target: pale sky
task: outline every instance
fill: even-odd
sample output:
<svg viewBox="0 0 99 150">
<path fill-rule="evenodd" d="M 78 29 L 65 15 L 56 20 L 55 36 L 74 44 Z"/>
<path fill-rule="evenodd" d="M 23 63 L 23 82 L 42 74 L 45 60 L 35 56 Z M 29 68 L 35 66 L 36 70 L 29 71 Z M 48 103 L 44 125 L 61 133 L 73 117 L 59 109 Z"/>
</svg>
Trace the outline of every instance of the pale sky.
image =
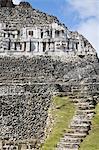
<svg viewBox="0 0 99 150">
<path fill-rule="evenodd" d="M 63 23 L 71 30 L 75 31 L 75 30 L 84 35 L 91 43 L 96 50 L 97 50 L 99 56 L 99 0 L 27 0 L 33 7 L 34 8 L 38 9 L 49 14 L 57 16 L 58 19 Z M 13 2 L 18 4 L 21 0 L 12 0 L 15 1 Z"/>
</svg>

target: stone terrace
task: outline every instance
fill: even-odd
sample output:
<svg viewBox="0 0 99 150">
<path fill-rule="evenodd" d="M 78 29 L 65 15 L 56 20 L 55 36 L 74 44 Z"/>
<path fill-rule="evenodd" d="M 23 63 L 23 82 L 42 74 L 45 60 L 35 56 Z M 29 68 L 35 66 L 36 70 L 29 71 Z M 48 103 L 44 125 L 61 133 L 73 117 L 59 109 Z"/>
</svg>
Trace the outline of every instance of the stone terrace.
<svg viewBox="0 0 99 150">
<path fill-rule="evenodd" d="M 1 57 L 0 60 L 0 111 L 0 138 L 2 139 L 3 149 L 8 146 L 11 150 L 10 143 L 12 142 L 14 147 L 16 144 L 19 148 L 21 144 L 21 150 L 26 149 L 26 145 L 29 146 L 31 145 L 34 149 L 43 139 L 44 135 L 44 129 L 46 125 L 46 121 L 48 114 L 48 109 L 50 105 L 51 101 L 51 97 L 55 94 L 57 95 L 59 93 L 68 94 L 72 95 L 74 91 L 82 88 L 81 84 L 82 85 L 86 84 L 85 88 L 86 87 L 89 92 L 92 96 L 93 94 L 97 96 L 99 85 L 95 86 L 98 80 L 97 76 L 99 73 L 98 61 L 97 57 L 93 56 L 87 56 L 82 59 L 78 56 L 74 58 L 65 60 L 60 58 L 54 58 L 42 56 L 36 56 L 31 58 L 25 57 L 21 57 L 17 58 L 13 57 Z M 93 93 L 91 88 L 94 88 Z M 25 142 L 25 148 L 24 147 Z"/>
</svg>

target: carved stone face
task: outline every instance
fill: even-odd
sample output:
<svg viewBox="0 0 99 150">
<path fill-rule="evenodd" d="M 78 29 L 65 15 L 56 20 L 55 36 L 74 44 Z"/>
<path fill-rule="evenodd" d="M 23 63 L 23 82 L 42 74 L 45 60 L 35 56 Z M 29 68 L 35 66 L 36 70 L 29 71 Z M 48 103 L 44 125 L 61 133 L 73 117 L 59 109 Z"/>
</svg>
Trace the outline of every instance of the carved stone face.
<svg viewBox="0 0 99 150">
<path fill-rule="evenodd" d="M 14 5 L 12 0 L 0 0 L 0 6 L 3 7 L 14 7 Z"/>
</svg>

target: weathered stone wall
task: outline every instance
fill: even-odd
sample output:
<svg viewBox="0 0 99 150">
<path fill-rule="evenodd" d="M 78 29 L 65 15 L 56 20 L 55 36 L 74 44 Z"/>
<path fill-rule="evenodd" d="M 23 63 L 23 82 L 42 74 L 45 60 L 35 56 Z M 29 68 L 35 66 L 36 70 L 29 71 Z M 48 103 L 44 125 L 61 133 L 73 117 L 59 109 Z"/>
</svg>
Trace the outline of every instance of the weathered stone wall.
<svg viewBox="0 0 99 150">
<path fill-rule="evenodd" d="M 21 4 L 17 6 L 16 6 L 13 8 L 5 7 L 1 7 L 0 10 L 0 22 L 4 22 L 7 23 L 8 26 L 13 26 L 18 29 L 18 28 L 23 27 L 32 26 L 33 28 L 33 25 L 43 25 L 44 27 L 44 24 L 52 24 L 50 23 L 55 22 L 59 23 L 59 20 L 55 17 L 39 11 L 39 10 L 34 9 L 31 7 L 23 7 L 25 6 Z"/>
<path fill-rule="evenodd" d="M 80 56 L 70 57 L 65 59 L 54 57 L 53 58 L 49 56 L 34 56 L 30 58 L 28 57 L 24 57 L 24 56 L 20 58 L 10 57 L 6 57 L 0 58 L 0 81 L 2 78 L 2 82 L 5 78 L 6 80 L 10 80 L 17 81 L 15 80 L 23 81 L 23 83 L 28 81 L 40 83 L 42 82 L 47 83 L 50 81 L 53 82 L 65 82 L 70 81 L 74 79 L 75 80 L 80 81 L 85 78 L 89 78 L 94 77 L 94 75 L 99 73 L 98 66 L 98 60 L 97 56 L 93 56 L 89 55 L 90 56 L 86 56 L 83 58 L 78 57 Z"/>
<path fill-rule="evenodd" d="M 31 85 L 30 87 L 29 85 L 19 86 L 12 85 L 7 87 L 5 86 L 2 88 L 8 88 L 9 91 L 3 95 L 1 93 L 0 100 L 0 138 L 7 139 L 20 140 L 24 139 L 28 139 L 32 138 L 34 139 L 38 138 L 38 139 L 44 135 L 44 129 L 46 122 L 47 114 L 47 110 L 49 106 L 50 102 L 50 92 L 49 94 L 48 89 L 49 88 L 47 85 L 43 86 Z M 40 90 L 42 90 L 42 94 L 41 92 Z"/>
<path fill-rule="evenodd" d="M 76 89 L 80 89 L 82 84 L 89 83 L 93 86 L 88 85 L 89 93 L 93 87 L 95 92 L 99 90 L 99 86 L 94 86 L 99 79 L 96 77 L 99 73 L 98 57 L 89 55 L 82 58 L 78 56 L 71 58 L 66 59 L 58 58 L 52 58 L 49 56 L 35 56 L 30 58 L 28 57 L 1 57 L 0 60 L 0 139 L 10 141 L 21 141 L 21 143 L 25 140 L 29 142 L 30 139 L 35 139 L 39 141 L 43 139 L 45 126 L 46 126 L 46 121 L 48 114 L 48 109 L 50 105 L 51 99 L 54 93 L 61 92 L 71 92 Z"/>
</svg>

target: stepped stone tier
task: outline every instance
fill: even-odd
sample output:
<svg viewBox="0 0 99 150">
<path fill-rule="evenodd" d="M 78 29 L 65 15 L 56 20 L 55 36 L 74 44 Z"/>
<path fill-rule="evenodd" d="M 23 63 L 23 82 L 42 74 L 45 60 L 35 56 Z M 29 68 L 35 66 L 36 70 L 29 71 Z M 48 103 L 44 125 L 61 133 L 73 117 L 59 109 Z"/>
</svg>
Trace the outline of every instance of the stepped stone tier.
<svg viewBox="0 0 99 150">
<path fill-rule="evenodd" d="M 78 150 L 80 144 L 84 139 L 87 135 L 91 127 L 91 120 L 94 115 L 94 110 L 95 106 L 99 101 L 99 60 L 96 51 L 88 41 L 81 35 L 77 32 L 73 32 L 69 31 L 67 27 L 61 23 L 59 21 L 56 17 L 43 13 L 38 10 L 33 9 L 30 4 L 26 2 L 22 2 L 18 5 L 14 5 L 12 1 L 9 0 L 5 2 L 2 0 L 0 2 L 0 150 L 34 150 L 41 149 L 40 144 L 44 142 L 47 137 L 46 128 L 50 127 L 49 116 L 48 110 L 51 106 L 51 100 L 54 95 L 68 96 L 75 105 L 77 109 L 73 117 L 69 126 L 69 131 L 65 133 L 62 138 L 61 136 L 60 142 L 56 145 L 55 149 L 60 150 Z"/>
</svg>

